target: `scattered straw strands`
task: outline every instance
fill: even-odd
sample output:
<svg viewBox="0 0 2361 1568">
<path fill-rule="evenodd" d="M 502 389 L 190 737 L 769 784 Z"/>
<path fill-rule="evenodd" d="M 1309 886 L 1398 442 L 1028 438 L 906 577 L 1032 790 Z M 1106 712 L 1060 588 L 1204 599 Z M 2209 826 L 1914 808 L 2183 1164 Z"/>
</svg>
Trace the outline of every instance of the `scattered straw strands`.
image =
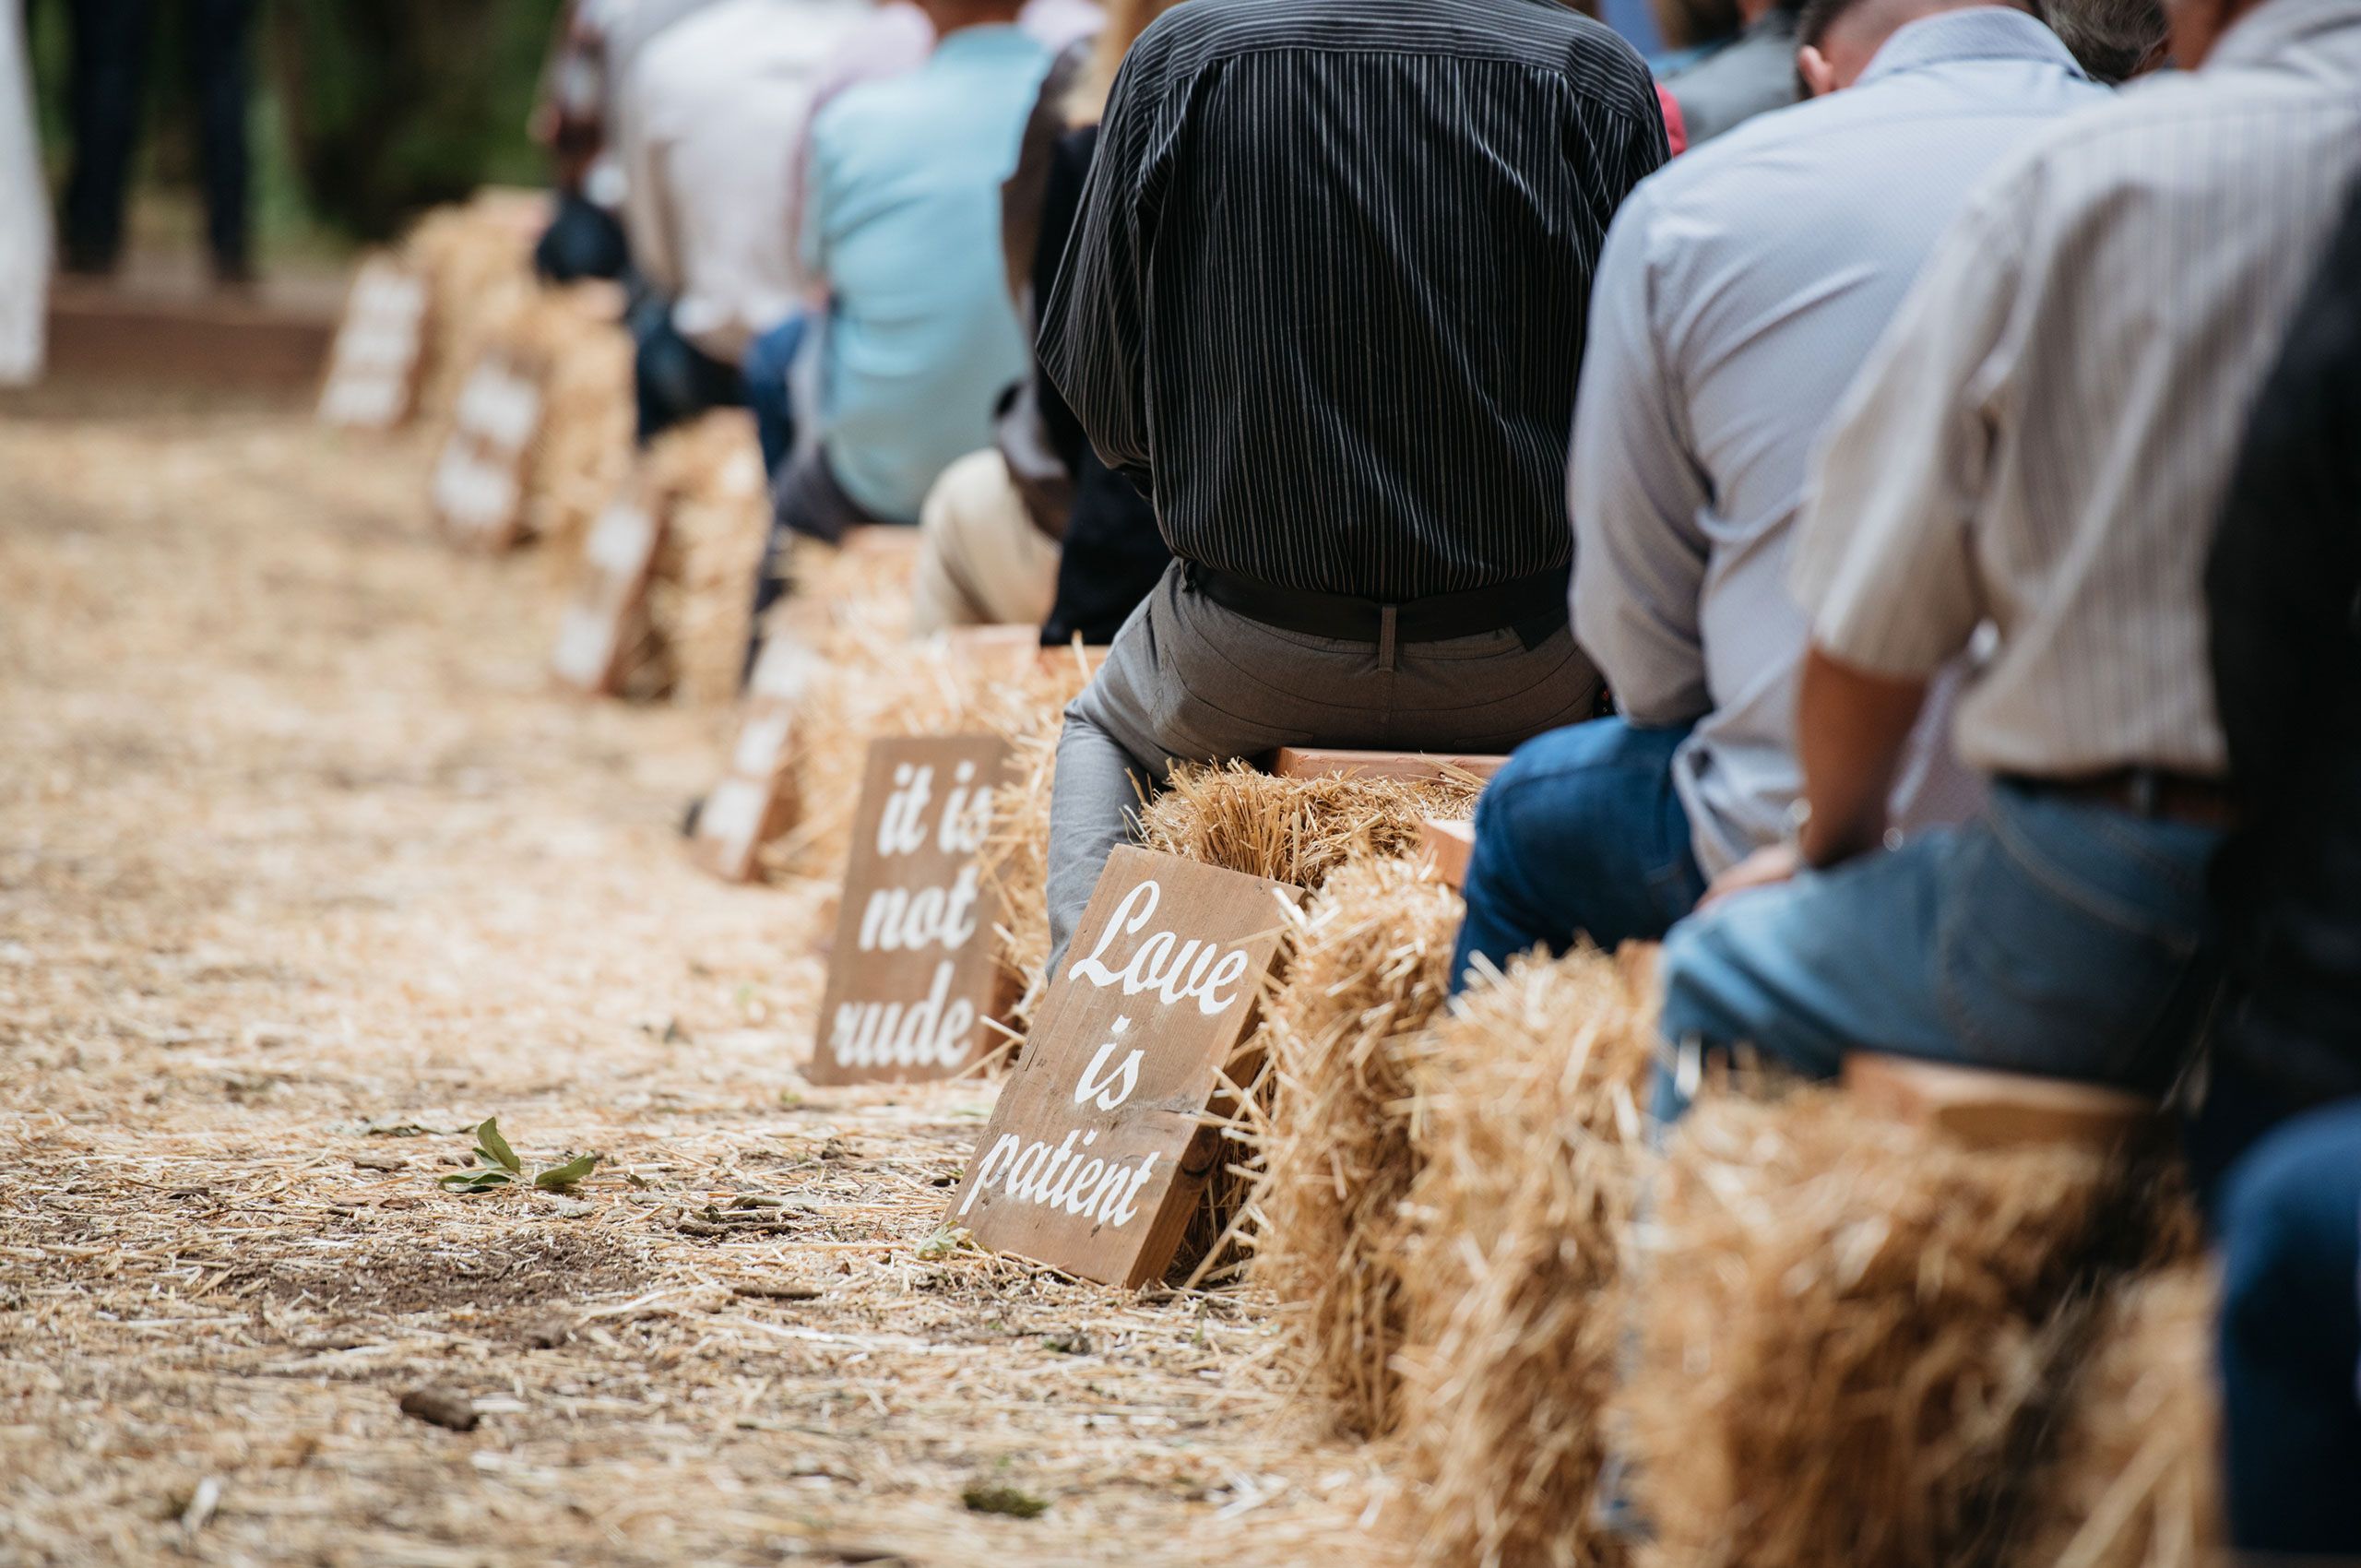
<svg viewBox="0 0 2361 1568">
<path fill-rule="evenodd" d="M 2051 1464 L 2040 1484 L 2026 1547 L 2014 1560 L 2048 1568 L 2197 1568 L 2214 1561 L 2222 1546 L 2217 1467 L 2218 1398 L 2211 1350 L 2218 1289 L 2207 1267 L 2194 1262 L 2122 1281 L 2110 1292 L 2095 1332 L 2096 1348 L 2069 1392 Z"/>
<path fill-rule="evenodd" d="M 1391 1268 L 1401 1302 L 1400 1432 L 1415 1484 L 1408 1500 L 1418 1560 L 1431 1564 L 1596 1566 L 1621 1562 L 1619 1543 L 1598 1528 L 1592 1507 L 1605 1455 L 1603 1412 L 1613 1387 L 1626 1329 L 1617 1290 L 1638 1190 L 1643 1123 L 1639 1107 L 1653 1051 L 1655 996 L 1644 949 L 1630 949 L 1631 962 L 1583 949 L 1554 961 L 1521 957 L 1497 980 L 1476 989 L 1421 1039 L 1414 1069 L 1417 1171 L 1402 1207 L 1405 1222 L 1390 1248 L 1382 1235 L 1365 1244 L 1375 1266 Z M 1375 1351 L 1338 1345 L 1333 1355 Z"/>
<path fill-rule="evenodd" d="M 1861 1111 L 1837 1091 L 1811 1088 L 1769 1105 L 1719 1094 L 1702 1099 L 1673 1142 L 1637 1278 L 1640 1365 L 1620 1403 L 1639 1465 L 1637 1482 L 1667 1568 L 1914 1567 L 1953 1562 L 1990 1545 L 1977 1537 L 1994 1526 L 2063 1336 L 2052 1316 L 2094 1256 L 2112 1159 L 2087 1147 L 2055 1146 L 1975 1150 Z"/>
<path fill-rule="evenodd" d="M 1370 1436 L 1390 1428 L 1394 1403 L 1391 1361 L 1400 1333 L 1399 1208 L 1414 1176 L 1408 1053 L 1413 1037 L 1442 1007 L 1462 903 L 1423 863 L 1405 858 L 1350 862 L 1297 915 L 1289 934 L 1287 979 L 1266 1011 L 1262 1035 L 1274 1092 L 1252 1277 L 1288 1307 L 1294 1351 L 1346 1431 Z"/>
<path fill-rule="evenodd" d="M 1434 780 L 1413 781 L 1363 777 L 1278 778 L 1236 761 L 1221 766 L 1182 765 L 1175 767 L 1166 788 L 1142 813 L 1142 839 L 1147 848 L 1316 891 L 1333 872 L 1355 860 L 1407 855 L 1417 850 L 1422 817 L 1468 818 L 1484 780 L 1458 771 Z"/>
<path fill-rule="evenodd" d="M 648 596 L 648 615 L 673 697 L 689 706 L 726 705 L 737 695 L 745 655 L 753 590 L 769 527 L 766 486 L 751 418 L 742 410 L 720 410 L 667 433 L 651 445 L 647 459 L 647 494 L 666 522 Z"/>
</svg>

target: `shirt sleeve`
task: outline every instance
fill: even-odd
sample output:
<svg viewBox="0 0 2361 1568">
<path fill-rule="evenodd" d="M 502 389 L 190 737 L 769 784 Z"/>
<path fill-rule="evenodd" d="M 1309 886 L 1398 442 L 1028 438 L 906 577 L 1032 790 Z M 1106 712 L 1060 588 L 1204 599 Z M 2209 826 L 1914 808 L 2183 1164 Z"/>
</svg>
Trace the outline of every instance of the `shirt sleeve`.
<svg viewBox="0 0 2361 1568">
<path fill-rule="evenodd" d="M 2020 238 L 2032 220 L 2012 184 L 1991 193 L 1952 225 L 1838 407 L 1810 474 L 1799 518 L 1792 587 L 1811 620 L 1813 644 L 1846 665 L 1895 679 L 1926 679 L 1964 648 L 1987 612 L 1972 537 L 2000 409 L 2011 394 L 2019 357 L 2007 339 L 2021 281 Z"/>
<path fill-rule="evenodd" d="M 1152 455 L 1146 420 L 1144 285 L 1172 135 L 1164 125 L 1154 26 L 1129 53 L 1113 86 L 1073 234 L 1068 243 L 1051 295 L 1042 307 L 1038 350 L 1040 366 L 1065 398 L 1103 461 L 1145 494 L 1151 491 Z"/>
<path fill-rule="evenodd" d="M 1711 708 L 1699 624 L 1699 604 L 1709 549 L 1699 514 L 1709 499 L 1705 481 L 1693 461 L 1655 318 L 1650 244 L 1653 206 L 1644 188 L 1626 204 L 1608 231 L 1596 275 L 1577 398 L 1567 486 L 1575 548 L 1571 607 L 1576 638 L 1605 675 L 1626 719 L 1647 727 L 1670 726 L 1693 719 Z"/>
</svg>

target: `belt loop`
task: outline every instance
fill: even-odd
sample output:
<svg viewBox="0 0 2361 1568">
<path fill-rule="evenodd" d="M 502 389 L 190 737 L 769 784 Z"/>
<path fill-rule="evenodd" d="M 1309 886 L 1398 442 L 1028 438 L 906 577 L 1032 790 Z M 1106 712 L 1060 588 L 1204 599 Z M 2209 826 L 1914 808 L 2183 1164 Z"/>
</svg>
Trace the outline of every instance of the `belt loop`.
<svg viewBox="0 0 2361 1568">
<path fill-rule="evenodd" d="M 1378 646 L 1378 666 L 1381 672 L 1394 672 L 1397 636 L 1398 605 L 1388 603 L 1381 606 L 1380 633 Z"/>
</svg>

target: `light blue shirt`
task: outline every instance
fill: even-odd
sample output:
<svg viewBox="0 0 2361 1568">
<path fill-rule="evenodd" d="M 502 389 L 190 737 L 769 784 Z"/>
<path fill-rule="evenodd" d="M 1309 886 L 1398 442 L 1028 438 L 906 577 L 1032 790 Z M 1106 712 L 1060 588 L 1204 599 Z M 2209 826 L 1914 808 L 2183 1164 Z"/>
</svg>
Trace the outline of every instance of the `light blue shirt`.
<svg viewBox="0 0 2361 1568">
<path fill-rule="evenodd" d="M 920 70 L 846 90 L 813 124 L 803 245 L 807 267 L 831 291 L 822 383 L 821 440 L 836 480 L 852 498 L 882 517 L 914 522 L 928 488 L 952 460 L 991 444 L 993 401 L 1028 368 L 1028 352 L 1008 296 L 1000 244 L 1000 185 L 1014 166 L 1022 130 L 1050 60 L 1046 49 L 1016 27 L 964 28 L 944 37 Z"/>
<path fill-rule="evenodd" d="M 1607 677 L 1627 719 L 1648 727 L 1696 723 L 1673 765 L 1701 865 L 1712 875 L 1782 835 L 1801 782 L 1793 747 L 1796 686 L 1809 626 L 1787 585 L 1790 539 L 1815 440 L 1931 251 L 1986 170 L 2060 117 L 2106 100 L 2047 26 L 2016 9 L 1986 6 L 1928 17 L 1896 30 L 1853 88 L 1751 120 L 1643 181 L 1614 219 L 1596 271 L 1570 465 L 1569 498 L 1576 544 L 1572 605 L 1576 636 Z M 1973 785 L 1942 742 L 1948 703 L 1931 703 L 1894 803 L 1900 826 L 1958 818 L 1974 803 Z"/>
</svg>

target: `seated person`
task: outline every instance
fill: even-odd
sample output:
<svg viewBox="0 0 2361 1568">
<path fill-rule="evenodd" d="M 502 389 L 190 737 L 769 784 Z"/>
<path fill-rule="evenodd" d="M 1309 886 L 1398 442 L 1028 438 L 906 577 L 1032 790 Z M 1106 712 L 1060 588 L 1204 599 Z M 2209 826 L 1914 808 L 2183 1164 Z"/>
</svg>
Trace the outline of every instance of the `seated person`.
<svg viewBox="0 0 2361 1568">
<path fill-rule="evenodd" d="M 665 29 L 639 51 L 623 90 L 628 108 L 623 148 L 626 229 L 640 290 L 629 317 L 636 342 L 635 382 L 640 441 L 714 408 L 744 404 L 740 362 L 754 337 L 793 313 L 805 285 L 787 221 L 789 140 L 834 42 L 866 14 L 859 0 L 718 0 Z"/>
<path fill-rule="evenodd" d="M 1685 63 L 1667 70 L 1662 87 L 1679 107 L 1688 147 L 1701 147 L 1750 117 L 1795 103 L 1803 95 L 1796 66 L 1798 17 L 1805 0 L 1738 0 L 1739 31 L 1708 45 Z"/>
<path fill-rule="evenodd" d="M 1610 30 L 1565 8 L 1500 0 L 1439 9 L 1420 0 L 1191 0 L 1158 18 L 1131 49 L 1107 110 L 1068 259 L 1044 311 L 1041 362 L 1103 459 L 1152 499 L 1176 563 L 1122 627 L 1100 672 L 1067 711 L 1053 778 L 1047 892 L 1053 948 L 1061 954 L 1142 794 L 1161 787 L 1173 762 L 1231 760 L 1293 743 L 1499 751 L 1593 708 L 1597 681 L 1564 625 L 1569 545 L 1559 500 L 1591 262 L 1615 205 L 1666 157 L 1663 125 L 1645 67 Z M 1493 89 L 1507 68 L 1519 90 Z"/>
<path fill-rule="evenodd" d="M 999 185 L 1014 161 L 1019 134 L 1050 56 L 1017 22 L 1015 0 L 931 0 L 926 7 L 941 41 L 917 72 L 849 88 L 813 121 L 805 177 L 804 261 L 829 300 L 822 333 L 816 440 L 785 465 L 774 488 L 777 529 L 833 542 L 857 524 L 915 524 L 928 490 L 953 461 L 990 442 L 993 405 L 1002 389 L 1024 372 L 1028 354 L 1003 282 L 999 246 Z"/>
<path fill-rule="evenodd" d="M 2361 184 L 2354 188 L 2339 232 L 2255 410 L 2207 575 L 2213 670 L 2242 819 L 2214 878 L 2230 980 L 2213 1033 L 2205 1101 L 2188 1145 L 2224 1253 L 2221 1338 L 2231 1540 L 2242 1550 L 2361 1558 L 2361 1510 L 2353 1505 L 2352 1478 L 2361 1474 L 2361 1410 L 2354 1383 L 2361 1342 Z"/>
<path fill-rule="evenodd" d="M 1942 232 L 1991 166 L 2061 116 L 2106 101 L 2053 33 L 2015 5 L 1974 0 L 1816 0 L 1803 20 L 1803 65 L 1821 97 L 1690 153 L 1642 184 L 1611 226 L 1592 301 L 1596 328 L 1584 362 L 1568 487 L 1575 536 L 1574 633 L 1615 692 L 1619 714 L 1542 737 L 1518 752 L 1480 799 L 1454 977 L 1464 984 L 1474 957 L 1496 967 L 1538 944 L 1561 953 L 1581 934 L 1608 949 L 1629 939 L 1655 939 L 1693 907 L 1711 878 L 1783 836 L 1800 787 L 1791 721 L 1808 627 L 1786 584 L 1793 523 L 1825 415 L 1876 343 Z M 1892 802 L 1904 827 L 1961 819 L 1977 802 L 1932 715 L 1919 726 Z"/>
<path fill-rule="evenodd" d="M 2309 0 L 2177 0 L 2170 12 L 2175 57 L 2191 69 L 2071 119 L 1979 188 L 1839 409 L 1797 530 L 1796 588 L 1812 624 L 1797 717 L 1808 814 L 1796 844 L 1762 852 L 1725 879 L 1740 887 L 1672 930 L 1664 955 L 1663 1036 L 1678 1051 L 1661 1109 L 1675 1112 L 1700 1054 L 1747 1043 L 1789 1068 L 1826 1076 L 1857 1047 L 2158 1092 L 2176 1077 L 2209 1010 L 2220 952 L 2205 883 L 2233 814 L 2224 732 L 2208 667 L 2201 577 L 2243 423 L 2338 214 L 2320 196 L 2361 174 L 2361 12 L 2321 13 Z M 1992 649 L 1958 704 L 1953 744 L 1992 784 L 1987 808 L 1973 823 L 1885 848 L 1890 789 L 1930 679 L 1989 624 Z M 2201 236 L 2205 265 L 2192 268 L 2184 251 Z"/>
</svg>

